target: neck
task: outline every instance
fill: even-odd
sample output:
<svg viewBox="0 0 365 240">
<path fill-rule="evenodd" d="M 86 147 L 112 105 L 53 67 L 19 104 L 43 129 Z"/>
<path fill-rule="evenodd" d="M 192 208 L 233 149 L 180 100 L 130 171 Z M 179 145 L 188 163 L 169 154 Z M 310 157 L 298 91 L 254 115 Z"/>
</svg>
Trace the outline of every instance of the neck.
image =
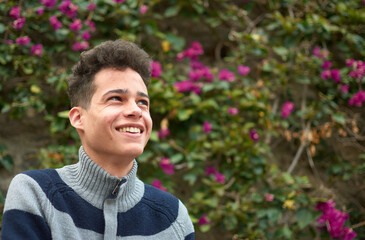
<svg viewBox="0 0 365 240">
<path fill-rule="evenodd" d="M 97 164 L 101 167 L 111 175 L 116 177 L 121 178 L 127 175 L 131 170 L 133 166 L 133 158 L 128 158 L 121 156 L 112 156 L 102 155 L 92 151 L 85 146 L 84 145 L 84 150 L 87 155 Z"/>
</svg>

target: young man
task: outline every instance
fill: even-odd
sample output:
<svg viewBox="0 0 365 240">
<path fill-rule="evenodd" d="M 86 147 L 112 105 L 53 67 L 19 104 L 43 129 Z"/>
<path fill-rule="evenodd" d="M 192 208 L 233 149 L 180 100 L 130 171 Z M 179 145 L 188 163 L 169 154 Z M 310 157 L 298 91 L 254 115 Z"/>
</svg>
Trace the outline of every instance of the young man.
<svg viewBox="0 0 365 240">
<path fill-rule="evenodd" d="M 149 110 L 149 100 L 147 88 L 151 71 L 151 58 L 133 43 L 118 40 L 109 41 L 81 54 L 80 60 L 74 67 L 69 82 L 68 91 L 72 107 L 69 114 L 70 123 L 76 128 L 82 143 L 79 153 L 79 162 L 56 170 L 50 169 L 28 171 L 18 175 L 12 180 L 7 195 L 5 204 L 1 239 L 107 239 L 160 239 L 194 239 L 194 229 L 186 208 L 177 198 L 156 188 L 145 184 L 136 177 L 137 169 L 136 157 L 141 155 L 150 136 L 152 128 L 152 121 Z"/>
</svg>

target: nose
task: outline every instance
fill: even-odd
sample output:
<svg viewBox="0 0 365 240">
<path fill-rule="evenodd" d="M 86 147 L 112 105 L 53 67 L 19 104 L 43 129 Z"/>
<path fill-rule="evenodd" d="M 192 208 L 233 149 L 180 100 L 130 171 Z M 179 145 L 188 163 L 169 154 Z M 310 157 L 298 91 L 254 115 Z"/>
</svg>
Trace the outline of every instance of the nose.
<svg viewBox="0 0 365 240">
<path fill-rule="evenodd" d="M 142 115 L 142 111 L 138 105 L 133 101 L 131 101 L 131 102 L 126 105 L 125 104 L 124 115 L 125 117 L 134 118 L 140 118 Z"/>
</svg>

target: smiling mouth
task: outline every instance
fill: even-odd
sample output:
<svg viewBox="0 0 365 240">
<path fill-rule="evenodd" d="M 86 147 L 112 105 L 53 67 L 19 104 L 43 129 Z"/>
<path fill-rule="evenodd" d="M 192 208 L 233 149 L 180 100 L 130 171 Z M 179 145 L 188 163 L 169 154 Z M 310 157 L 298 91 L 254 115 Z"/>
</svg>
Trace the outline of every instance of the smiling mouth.
<svg viewBox="0 0 365 240">
<path fill-rule="evenodd" d="M 125 127 L 117 129 L 120 133 L 121 132 L 136 134 L 144 132 L 143 131 L 143 130 L 137 127 Z"/>
</svg>

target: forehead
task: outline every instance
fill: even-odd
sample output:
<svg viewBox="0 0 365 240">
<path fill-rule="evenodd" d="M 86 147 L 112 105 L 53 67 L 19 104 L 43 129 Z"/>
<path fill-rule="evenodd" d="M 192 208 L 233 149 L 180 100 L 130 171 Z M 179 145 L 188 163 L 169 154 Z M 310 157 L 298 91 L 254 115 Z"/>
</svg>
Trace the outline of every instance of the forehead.
<svg viewBox="0 0 365 240">
<path fill-rule="evenodd" d="M 94 81 L 95 89 L 95 93 L 100 92 L 109 91 L 113 89 L 124 89 L 133 92 L 135 91 L 144 92 L 147 94 L 147 88 L 143 81 L 142 77 L 135 71 L 127 67 L 125 70 L 121 70 L 110 68 L 106 68 L 108 69 L 103 69 L 98 72 L 95 76 Z"/>
</svg>

